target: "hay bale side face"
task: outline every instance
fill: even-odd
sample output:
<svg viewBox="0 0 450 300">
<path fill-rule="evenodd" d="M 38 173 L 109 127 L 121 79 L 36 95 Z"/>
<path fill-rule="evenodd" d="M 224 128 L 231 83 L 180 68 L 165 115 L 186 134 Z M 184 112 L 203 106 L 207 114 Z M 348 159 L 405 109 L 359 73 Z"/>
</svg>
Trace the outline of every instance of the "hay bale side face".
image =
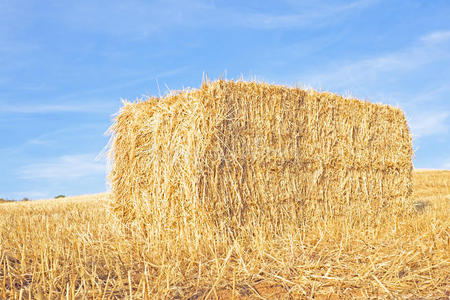
<svg viewBox="0 0 450 300">
<path fill-rule="evenodd" d="M 396 200 L 409 196 L 411 192 L 412 151 L 410 134 L 403 113 L 396 108 L 347 99 L 331 94 L 257 83 L 222 81 L 202 85 L 200 90 L 188 91 L 161 99 L 150 99 L 145 102 L 125 105 L 112 128 L 114 135 L 112 151 L 114 163 L 111 178 L 114 197 L 113 208 L 124 220 L 141 219 L 156 226 L 174 217 L 186 224 L 190 222 L 221 222 L 238 225 L 246 222 L 249 216 L 276 221 L 285 217 L 296 218 L 303 212 L 323 208 L 331 212 L 337 211 L 351 203 L 367 202 L 376 210 Z"/>
<path fill-rule="evenodd" d="M 202 112 L 198 111 L 199 103 L 198 98 L 193 98 L 189 92 L 163 99 L 152 98 L 146 101 L 133 104 L 125 104 L 111 129 L 114 135 L 111 154 L 113 161 L 113 166 L 110 176 L 113 196 L 112 207 L 115 212 L 125 223 L 137 219 L 151 223 L 161 223 L 171 215 L 185 214 L 192 210 L 191 204 L 196 178 L 195 174 L 197 161 L 201 156 L 201 149 L 202 137 L 196 122 L 201 121 Z"/>
</svg>

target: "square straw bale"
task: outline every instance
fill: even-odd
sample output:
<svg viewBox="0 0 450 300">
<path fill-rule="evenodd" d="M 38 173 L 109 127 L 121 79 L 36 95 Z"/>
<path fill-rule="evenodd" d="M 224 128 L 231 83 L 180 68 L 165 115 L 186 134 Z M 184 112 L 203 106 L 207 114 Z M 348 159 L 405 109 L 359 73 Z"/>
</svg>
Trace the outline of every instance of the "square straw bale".
<svg viewBox="0 0 450 300">
<path fill-rule="evenodd" d="M 184 91 L 161 98 L 152 98 L 134 103 L 125 103 L 111 128 L 112 136 L 111 156 L 113 165 L 110 175 L 113 195 L 112 208 L 124 222 L 139 220 L 153 226 L 172 227 L 190 223 L 240 225 L 252 220 L 280 222 L 285 218 L 301 218 L 305 212 L 320 211 L 330 214 L 342 212 L 345 207 L 366 203 L 374 212 L 384 209 L 394 202 L 408 198 L 412 191 L 412 142 L 405 116 L 401 110 L 387 105 L 374 104 L 329 93 L 254 82 L 218 80 L 214 82 L 204 82 L 200 89 Z"/>
</svg>

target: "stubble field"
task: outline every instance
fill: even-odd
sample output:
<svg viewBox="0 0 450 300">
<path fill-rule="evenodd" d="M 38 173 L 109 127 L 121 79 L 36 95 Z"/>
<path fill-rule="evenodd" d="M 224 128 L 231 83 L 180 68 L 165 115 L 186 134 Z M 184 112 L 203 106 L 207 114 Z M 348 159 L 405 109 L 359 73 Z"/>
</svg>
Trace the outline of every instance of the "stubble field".
<svg viewBox="0 0 450 300">
<path fill-rule="evenodd" d="M 414 197 L 404 207 L 374 215 L 364 209 L 332 218 L 313 216 L 302 221 L 302 225 L 286 227 L 284 231 L 275 235 L 262 229 L 252 228 L 249 234 L 243 234 L 232 239 L 214 232 L 208 232 L 193 239 L 188 236 L 149 238 L 139 231 L 124 230 L 120 224 L 110 213 L 108 206 L 108 194 L 89 195 L 58 199 L 0 204 L 0 299 L 114 299 L 118 298 L 139 299 L 289 299 L 305 298 L 326 299 L 357 298 L 412 298 L 448 299 L 450 295 L 450 171 L 416 171 L 414 175 Z"/>
</svg>

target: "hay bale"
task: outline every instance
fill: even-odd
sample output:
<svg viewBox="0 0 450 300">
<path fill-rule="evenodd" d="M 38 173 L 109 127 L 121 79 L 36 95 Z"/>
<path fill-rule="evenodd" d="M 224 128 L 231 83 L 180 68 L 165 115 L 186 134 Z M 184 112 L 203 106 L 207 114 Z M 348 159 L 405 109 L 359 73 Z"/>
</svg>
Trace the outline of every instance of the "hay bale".
<svg viewBox="0 0 450 300">
<path fill-rule="evenodd" d="M 113 195 L 112 206 L 117 215 L 126 222 L 137 219 L 153 226 L 178 226 L 171 223 L 208 222 L 241 225 L 251 218 L 276 222 L 284 217 L 299 218 L 303 212 L 321 209 L 332 214 L 351 204 L 366 203 L 375 211 L 410 195 L 412 190 L 412 149 L 410 133 L 402 110 L 385 105 L 373 104 L 328 93 L 253 82 L 219 80 L 205 83 L 197 90 L 188 90 L 161 98 L 152 98 L 134 103 L 125 103 L 111 128 L 112 136 L 111 154 L 113 165 L 110 175 Z"/>
</svg>

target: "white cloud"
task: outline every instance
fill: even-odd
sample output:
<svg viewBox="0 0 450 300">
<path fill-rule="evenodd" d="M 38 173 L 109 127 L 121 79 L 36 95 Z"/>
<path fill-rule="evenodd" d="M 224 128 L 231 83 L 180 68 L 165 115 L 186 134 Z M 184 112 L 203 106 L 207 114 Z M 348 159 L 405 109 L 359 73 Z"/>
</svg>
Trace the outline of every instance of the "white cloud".
<svg viewBox="0 0 450 300">
<path fill-rule="evenodd" d="M 450 85 L 445 81 L 441 82 L 437 82 L 431 86 L 426 88 L 422 92 L 418 94 L 413 96 L 410 100 L 415 103 L 419 103 L 417 104 L 428 102 L 432 100 L 436 101 L 438 99 L 442 99 L 444 103 L 448 103 L 447 99 L 450 94 Z"/>
<path fill-rule="evenodd" d="M 27 179 L 49 179 L 57 181 L 63 181 L 80 178 L 96 176 L 106 173 L 106 163 L 103 161 L 97 161 L 95 155 L 89 154 L 79 154 L 77 155 L 66 155 L 58 157 L 51 161 L 30 164 L 20 168 L 18 174 L 20 178 Z"/>
<path fill-rule="evenodd" d="M 97 93 L 103 93 L 103 92 L 117 89 L 121 89 L 143 83 L 148 82 L 156 84 L 158 79 L 168 78 L 184 73 L 189 70 L 189 66 L 181 66 L 181 67 L 165 71 L 158 73 L 151 74 L 145 73 L 136 74 L 123 80 L 124 81 L 119 83 L 85 91 L 83 94 L 87 95 L 91 95 Z M 71 96 L 75 97 L 76 95 Z"/>
<path fill-rule="evenodd" d="M 446 162 L 445 162 L 443 167 L 445 168 L 443 169 L 446 169 L 450 170 L 450 158 L 448 158 Z"/>
<path fill-rule="evenodd" d="M 131 77 L 121 79 L 122 81 L 118 83 L 111 83 L 111 84 L 66 95 L 52 100 L 53 103 L 66 103 L 64 104 L 45 104 L 41 103 L 31 104 L 6 104 L 5 101 L 0 101 L 0 114 L 5 113 L 40 114 L 53 113 L 112 113 L 116 111 L 120 105 L 119 99 L 107 99 L 102 101 L 95 96 L 108 91 L 125 88 L 137 85 L 142 83 L 149 82 L 156 85 L 156 80 L 171 77 L 186 72 L 189 68 L 187 65 L 174 69 L 152 74 L 144 73 L 135 74 Z M 0 77 L 0 84 L 2 83 Z"/>
<path fill-rule="evenodd" d="M 450 40 L 450 31 L 437 31 L 424 36 L 423 38 L 422 36 L 422 40 L 427 43 L 436 43 L 443 42 L 449 40 Z"/>
<path fill-rule="evenodd" d="M 81 1 L 60 3 L 54 2 L 47 5 L 46 9 L 27 4 L 23 1 L 13 1 L 6 7 L 11 11 L 17 12 L 9 17 L 9 22 L 21 23 L 13 17 L 18 15 L 23 22 L 21 26 L 32 26 L 34 22 L 42 19 L 48 22 L 54 22 L 71 30 L 80 30 L 99 33 L 131 39 L 138 39 L 161 33 L 169 29 L 197 28 L 206 26 L 218 28 L 243 27 L 260 29 L 316 27 L 332 23 L 341 18 L 348 12 L 364 8 L 376 0 L 357 0 L 346 4 L 327 2 L 318 3 L 313 1 L 305 2 L 285 1 L 279 5 L 285 7 L 284 12 L 269 13 L 253 8 L 245 10 L 246 5 L 241 4 L 234 6 L 228 3 L 219 5 L 215 1 L 203 0 L 189 0 L 152 1 L 132 0 L 126 1 L 113 0 L 109 1 Z M 13 30 L 5 27 L 4 30 Z"/>
<path fill-rule="evenodd" d="M 327 88 L 350 88 L 367 85 L 374 82 L 380 81 L 387 82 L 431 63 L 446 60 L 450 58 L 449 45 L 444 44 L 450 40 L 450 32 L 435 32 L 420 38 L 418 42 L 411 46 L 394 52 L 355 61 L 337 63 L 331 68 L 324 71 L 303 76 L 305 83 L 315 86 Z"/>
<path fill-rule="evenodd" d="M 295 28 L 313 26 L 322 26 L 331 22 L 340 16 L 352 10 L 364 8 L 375 1 L 369 0 L 360 0 L 341 5 L 334 5 L 330 4 L 322 5 L 319 3 L 309 4 L 308 6 L 290 2 L 296 13 L 284 14 L 247 13 L 231 12 L 224 16 L 224 17 L 232 21 L 236 25 L 260 29 L 291 28 Z"/>
<path fill-rule="evenodd" d="M 108 111 L 109 106 L 105 104 L 74 104 L 48 105 L 36 104 L 22 105 L 0 104 L 0 113 L 18 113 L 29 114 L 52 113 L 75 112 L 89 113 L 90 112 L 103 112 Z"/>
<path fill-rule="evenodd" d="M 11 198 L 17 200 L 21 200 L 25 198 L 27 198 L 33 200 L 37 199 L 48 198 L 50 197 L 49 194 L 41 191 L 29 190 L 31 191 L 17 192 L 11 193 Z"/>
<path fill-rule="evenodd" d="M 73 137 L 82 138 L 89 138 L 93 136 L 93 135 L 97 136 L 106 130 L 107 125 L 102 123 L 81 123 L 76 125 L 65 127 L 50 131 L 44 132 L 28 140 L 25 144 L 21 145 L 21 147 L 26 147 L 31 144 L 32 145 L 39 145 L 56 146 L 62 144 L 60 143 L 67 144 L 73 143 Z M 13 150 L 16 151 L 19 149 L 15 147 Z"/>
<path fill-rule="evenodd" d="M 441 112 L 426 112 L 416 113 L 411 119 L 409 123 L 411 128 L 412 133 L 415 138 L 419 138 L 427 136 L 447 134 L 449 131 L 449 123 L 450 111 L 445 111 Z"/>
</svg>

